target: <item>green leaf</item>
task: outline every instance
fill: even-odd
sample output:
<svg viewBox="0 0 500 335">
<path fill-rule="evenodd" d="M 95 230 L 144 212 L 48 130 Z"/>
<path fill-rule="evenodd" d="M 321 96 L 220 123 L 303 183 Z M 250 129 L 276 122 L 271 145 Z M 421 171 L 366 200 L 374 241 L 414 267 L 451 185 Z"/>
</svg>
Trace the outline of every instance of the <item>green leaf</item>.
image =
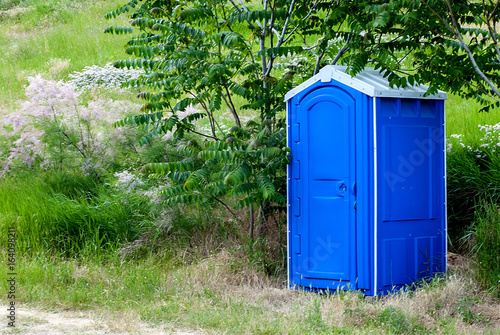
<svg viewBox="0 0 500 335">
<path fill-rule="evenodd" d="M 219 33 L 214 36 L 215 40 L 220 41 L 222 45 L 228 48 L 235 48 L 240 45 L 244 45 L 245 41 L 245 40 L 242 35 L 236 32 L 229 31 L 225 31 Z"/>
<path fill-rule="evenodd" d="M 390 12 L 386 11 L 384 11 L 377 15 L 375 19 L 371 24 L 372 27 L 374 28 L 381 27 L 385 27 L 389 22 L 391 17 Z"/>
<path fill-rule="evenodd" d="M 222 100 L 222 90 L 219 88 L 217 88 L 214 92 L 212 96 L 210 101 L 209 106 L 210 111 L 217 111 L 221 110 Z"/>
<path fill-rule="evenodd" d="M 206 184 L 206 180 L 209 175 L 209 171 L 205 169 L 201 169 L 193 172 L 188 178 L 184 184 L 183 188 L 186 190 L 190 190 L 195 189 L 201 185 L 202 183 Z"/>
<path fill-rule="evenodd" d="M 229 75 L 230 75 L 230 71 L 227 69 L 225 65 L 218 63 L 216 63 L 209 66 L 209 68 L 208 73 L 209 71 L 209 76 L 212 80 L 215 76 L 217 78 L 222 76 Z"/>
<path fill-rule="evenodd" d="M 128 12 L 131 9 L 129 8 L 134 8 L 138 3 L 138 1 L 136 0 L 132 0 L 127 4 L 121 7 L 116 10 L 109 12 L 106 15 L 105 13 L 105 18 L 108 19 L 114 18 L 120 14 Z"/>
<path fill-rule="evenodd" d="M 207 8 L 203 7 L 199 7 L 197 8 L 189 8 L 182 11 L 179 16 L 183 20 L 187 22 L 193 22 L 198 20 L 210 18 L 214 16 L 211 10 Z"/>
<path fill-rule="evenodd" d="M 246 181 L 251 174 L 251 170 L 249 166 L 245 163 L 244 163 L 240 165 L 234 170 L 229 173 L 224 180 L 224 183 L 230 185 L 237 185 L 242 183 Z"/>
<path fill-rule="evenodd" d="M 178 161 L 180 162 L 162 163 L 151 163 L 144 165 L 141 169 L 141 173 L 151 173 L 156 174 L 165 175 L 170 172 L 179 171 L 183 172 L 186 171 L 191 171 L 194 169 L 195 165 L 193 161 Z"/>
<path fill-rule="evenodd" d="M 167 198 L 164 202 L 165 205 L 170 206 L 180 204 L 191 204 L 203 202 L 206 198 L 203 194 L 197 193 L 189 193 L 191 194 L 186 194 L 178 195 Z"/>
<path fill-rule="evenodd" d="M 288 47 L 281 47 L 269 48 L 265 50 L 265 54 L 268 56 L 272 56 L 276 57 L 281 56 L 285 56 L 302 53 L 304 51 L 302 47 L 300 46 L 292 46 Z M 262 51 L 258 51 L 258 57 L 262 57 Z"/>
<path fill-rule="evenodd" d="M 269 179 L 269 178 L 261 176 L 256 179 L 258 187 L 262 193 L 264 199 L 267 199 L 274 195 L 276 190 L 273 184 Z"/>
<path fill-rule="evenodd" d="M 113 65 L 114 67 L 119 68 L 137 69 L 138 68 L 151 69 L 155 66 L 156 62 L 157 61 L 151 60 L 141 59 L 135 60 L 137 59 L 131 59 L 127 60 L 122 60 L 116 61 Z"/>
<path fill-rule="evenodd" d="M 254 11 L 234 12 L 229 16 L 229 21 L 233 24 L 236 22 L 247 22 L 252 23 L 256 21 L 261 21 L 264 19 L 270 19 L 272 15 L 272 10 L 258 10 Z M 274 15 L 275 19 L 282 19 L 286 17 L 287 13 L 286 9 L 279 9 L 274 11 Z"/>
<path fill-rule="evenodd" d="M 111 26 L 109 26 L 105 28 L 104 33 L 116 34 L 117 35 L 125 34 L 129 34 L 133 32 L 133 28 L 129 27 Z"/>
</svg>

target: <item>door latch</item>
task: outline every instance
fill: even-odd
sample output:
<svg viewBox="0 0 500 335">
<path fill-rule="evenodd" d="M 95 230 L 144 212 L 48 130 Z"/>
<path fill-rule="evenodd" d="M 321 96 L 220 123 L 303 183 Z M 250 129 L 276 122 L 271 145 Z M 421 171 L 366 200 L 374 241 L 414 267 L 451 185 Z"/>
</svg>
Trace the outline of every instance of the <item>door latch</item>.
<svg viewBox="0 0 500 335">
<path fill-rule="evenodd" d="M 343 197 L 347 190 L 347 187 L 345 183 L 341 181 L 337 183 L 337 196 Z"/>
</svg>

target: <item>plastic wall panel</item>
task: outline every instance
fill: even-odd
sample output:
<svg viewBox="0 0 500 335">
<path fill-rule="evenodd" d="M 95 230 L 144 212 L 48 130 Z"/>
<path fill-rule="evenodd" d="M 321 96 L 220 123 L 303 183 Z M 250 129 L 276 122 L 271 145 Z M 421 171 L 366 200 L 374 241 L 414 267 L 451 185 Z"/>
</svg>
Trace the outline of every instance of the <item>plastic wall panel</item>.
<svg viewBox="0 0 500 335">
<path fill-rule="evenodd" d="M 378 236 L 378 289 L 380 294 L 385 294 L 403 287 L 420 278 L 426 278 L 445 270 L 446 256 L 446 242 L 444 140 L 444 102 L 435 100 L 420 101 L 411 99 L 377 98 L 377 140 L 378 220 L 377 224 Z"/>
</svg>

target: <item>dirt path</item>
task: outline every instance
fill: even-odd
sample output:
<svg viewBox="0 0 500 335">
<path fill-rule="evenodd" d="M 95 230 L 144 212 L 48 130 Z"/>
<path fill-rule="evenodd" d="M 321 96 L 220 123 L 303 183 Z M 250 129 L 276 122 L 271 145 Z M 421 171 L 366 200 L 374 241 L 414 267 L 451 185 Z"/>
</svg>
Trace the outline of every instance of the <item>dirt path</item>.
<svg viewBox="0 0 500 335">
<path fill-rule="evenodd" d="M 0 334 L 46 335 L 68 335 L 72 334 L 79 335 L 107 335 L 124 334 L 187 335 L 200 335 L 204 334 L 203 332 L 178 329 L 167 325 L 152 327 L 140 320 L 139 316 L 132 313 L 120 313 L 112 315 L 101 315 L 92 311 L 71 311 L 49 312 L 28 308 L 19 308 L 16 314 L 16 327 L 7 327 L 7 322 L 3 321 L 0 327 Z"/>
</svg>

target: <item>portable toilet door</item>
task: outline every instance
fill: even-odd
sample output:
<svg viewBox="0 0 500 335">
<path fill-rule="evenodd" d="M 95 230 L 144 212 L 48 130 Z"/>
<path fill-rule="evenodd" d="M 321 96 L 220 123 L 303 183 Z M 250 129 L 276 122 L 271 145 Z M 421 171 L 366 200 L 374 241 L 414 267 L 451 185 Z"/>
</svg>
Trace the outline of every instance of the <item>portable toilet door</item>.
<svg viewBox="0 0 500 335">
<path fill-rule="evenodd" d="M 393 90 L 379 72 L 367 69 L 354 78 L 345 73 L 345 67 L 327 66 L 316 75 L 287 94 L 288 144 L 291 149 L 292 159 L 288 171 L 288 274 L 290 287 L 324 290 L 360 290 L 369 295 L 385 294 L 415 281 L 446 270 L 446 230 L 444 156 L 444 92 L 430 97 L 423 97 L 427 87 Z"/>
</svg>

